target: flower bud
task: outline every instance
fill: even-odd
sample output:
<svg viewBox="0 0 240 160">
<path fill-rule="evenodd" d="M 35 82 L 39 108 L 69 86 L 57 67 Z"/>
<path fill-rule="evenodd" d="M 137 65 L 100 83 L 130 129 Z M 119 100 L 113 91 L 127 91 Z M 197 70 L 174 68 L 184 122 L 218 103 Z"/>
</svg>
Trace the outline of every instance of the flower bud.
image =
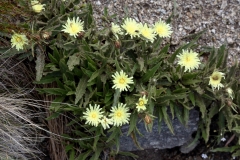
<svg viewBox="0 0 240 160">
<path fill-rule="evenodd" d="M 50 32 L 44 31 L 41 33 L 41 37 L 46 40 L 49 39 L 52 33 Z"/>
<path fill-rule="evenodd" d="M 149 124 L 152 123 L 152 118 L 148 115 L 146 114 L 144 119 L 145 123 Z"/>
<path fill-rule="evenodd" d="M 116 48 L 120 48 L 121 46 L 121 42 L 120 41 L 116 41 L 115 44 L 115 45 Z"/>
<path fill-rule="evenodd" d="M 84 36 L 84 32 L 79 32 L 78 34 L 78 38 L 82 39 Z"/>
<path fill-rule="evenodd" d="M 141 91 L 140 93 L 142 96 L 146 95 L 144 96 L 148 96 L 148 92 L 146 91 Z"/>
</svg>

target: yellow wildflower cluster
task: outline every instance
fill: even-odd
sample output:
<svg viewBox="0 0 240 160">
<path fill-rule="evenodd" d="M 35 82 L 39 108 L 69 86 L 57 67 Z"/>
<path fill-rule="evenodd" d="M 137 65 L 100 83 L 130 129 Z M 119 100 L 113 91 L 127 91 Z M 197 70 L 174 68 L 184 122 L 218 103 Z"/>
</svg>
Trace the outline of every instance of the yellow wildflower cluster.
<svg viewBox="0 0 240 160">
<path fill-rule="evenodd" d="M 147 41 L 153 43 L 157 36 L 164 38 L 166 37 L 170 37 L 171 33 L 172 33 L 172 29 L 170 25 L 166 23 L 161 20 L 155 23 L 153 26 L 149 27 L 148 24 L 144 23 L 139 23 L 135 20 L 131 18 L 126 18 L 121 26 L 121 27 L 113 23 L 112 24 L 111 30 L 116 37 L 118 39 L 119 39 L 118 35 L 123 35 L 123 34 L 122 30 L 123 28 L 125 32 L 125 35 L 129 35 L 132 38 L 137 37 L 141 37 Z M 122 29 L 121 28 L 122 26 Z"/>
<path fill-rule="evenodd" d="M 118 106 L 116 106 L 112 107 L 111 112 L 109 115 L 109 119 L 107 116 L 103 116 L 102 108 L 98 108 L 101 106 L 95 104 L 93 107 L 90 103 L 89 109 L 88 107 L 86 111 L 86 112 L 82 113 L 84 114 L 83 118 L 86 119 L 86 124 L 97 127 L 100 123 L 102 125 L 103 129 L 107 129 L 110 128 L 110 125 L 117 126 L 121 126 L 129 123 L 129 118 L 131 113 L 128 113 L 129 109 L 129 108 L 126 107 L 126 104 L 119 103 Z"/>
</svg>

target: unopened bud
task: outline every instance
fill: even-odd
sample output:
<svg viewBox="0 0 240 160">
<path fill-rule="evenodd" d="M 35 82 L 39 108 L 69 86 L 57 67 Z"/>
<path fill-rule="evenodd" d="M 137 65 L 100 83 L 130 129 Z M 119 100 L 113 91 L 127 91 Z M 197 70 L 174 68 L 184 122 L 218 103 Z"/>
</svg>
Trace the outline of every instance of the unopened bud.
<svg viewBox="0 0 240 160">
<path fill-rule="evenodd" d="M 46 40 L 49 39 L 52 33 L 50 32 L 44 31 L 41 33 L 41 37 Z"/>
<path fill-rule="evenodd" d="M 230 108 L 232 105 L 232 101 L 231 100 L 227 100 L 227 104 Z"/>
<path fill-rule="evenodd" d="M 116 41 L 115 44 L 115 45 L 116 48 L 120 48 L 121 46 L 121 42 L 120 41 Z"/>
<path fill-rule="evenodd" d="M 140 93 L 142 96 L 146 95 L 144 96 L 148 96 L 148 92 L 146 91 L 141 91 Z"/>
<path fill-rule="evenodd" d="M 78 38 L 82 39 L 84 36 L 84 32 L 79 32 L 78 34 Z"/>
<path fill-rule="evenodd" d="M 145 123 L 149 124 L 152 123 L 152 118 L 148 115 L 146 114 L 144 119 Z"/>
</svg>

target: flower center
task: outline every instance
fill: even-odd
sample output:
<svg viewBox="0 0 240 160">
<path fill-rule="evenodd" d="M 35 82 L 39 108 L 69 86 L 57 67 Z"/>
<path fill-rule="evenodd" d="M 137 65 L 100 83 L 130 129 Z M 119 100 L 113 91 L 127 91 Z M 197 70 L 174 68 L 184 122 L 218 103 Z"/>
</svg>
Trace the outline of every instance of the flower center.
<svg viewBox="0 0 240 160">
<path fill-rule="evenodd" d="M 117 115 L 119 117 L 123 116 L 122 115 L 122 113 L 121 112 L 117 112 L 116 116 Z"/>
<path fill-rule="evenodd" d="M 220 79 L 219 78 L 216 74 L 216 76 L 213 76 L 212 79 L 216 81 Z"/>
<path fill-rule="evenodd" d="M 190 58 L 188 57 L 186 57 L 186 62 L 189 62 L 190 60 Z"/>
<path fill-rule="evenodd" d="M 21 43 L 23 41 L 21 37 L 16 37 L 16 41 L 19 43 Z"/>
<path fill-rule="evenodd" d="M 96 118 L 97 116 L 94 112 L 92 115 L 92 118 Z"/>
<path fill-rule="evenodd" d="M 73 23 L 70 24 L 72 31 L 73 32 L 75 33 L 78 32 L 78 28 L 76 24 L 71 24 Z"/>
<path fill-rule="evenodd" d="M 158 27 L 157 30 L 157 32 L 161 34 L 164 33 L 164 29 L 162 27 Z"/>
<path fill-rule="evenodd" d="M 120 84 L 125 84 L 125 82 L 126 82 L 124 78 L 120 78 L 119 81 Z"/>
<path fill-rule="evenodd" d="M 143 106 L 144 105 L 144 101 L 142 100 L 139 101 L 139 106 Z"/>
<path fill-rule="evenodd" d="M 135 34 L 136 30 L 137 32 L 136 27 L 129 25 L 127 29 L 127 31 L 131 34 Z"/>
</svg>

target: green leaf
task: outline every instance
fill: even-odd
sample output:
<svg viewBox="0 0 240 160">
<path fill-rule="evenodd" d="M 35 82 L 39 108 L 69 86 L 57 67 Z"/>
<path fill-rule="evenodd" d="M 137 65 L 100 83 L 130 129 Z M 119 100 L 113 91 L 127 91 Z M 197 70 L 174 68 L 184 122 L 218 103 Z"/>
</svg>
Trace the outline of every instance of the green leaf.
<svg viewBox="0 0 240 160">
<path fill-rule="evenodd" d="M 230 152 L 231 153 L 235 151 L 240 148 L 240 146 L 233 146 L 229 147 L 226 147 L 216 148 L 210 151 L 213 152 Z"/>
<path fill-rule="evenodd" d="M 193 79 L 190 79 L 186 80 L 182 80 L 182 84 L 186 85 L 190 85 L 198 83 L 201 83 L 203 81 L 201 80 Z"/>
<path fill-rule="evenodd" d="M 60 113 L 56 112 L 52 113 L 51 112 L 50 116 L 47 117 L 46 120 L 51 120 L 59 117 Z"/>
<path fill-rule="evenodd" d="M 79 65 L 80 61 L 79 56 L 78 54 L 73 54 L 75 55 L 70 56 L 68 60 L 67 65 L 70 71 L 72 71 L 74 68 L 74 66 Z"/>
<path fill-rule="evenodd" d="M 163 115 L 164 120 L 167 125 L 169 129 L 172 133 L 173 135 L 174 133 L 174 131 L 171 120 L 169 117 L 168 113 L 167 112 L 167 107 L 161 107 Z"/>
<path fill-rule="evenodd" d="M 152 68 L 153 69 L 148 70 L 146 74 L 143 75 L 142 79 L 141 79 L 143 83 L 148 81 L 151 77 L 153 77 L 156 72 L 159 68 L 161 64 L 160 61 L 159 63 Z"/>
<path fill-rule="evenodd" d="M 62 73 L 66 73 L 68 70 L 68 68 L 64 59 L 61 59 L 59 62 L 59 66 Z"/>
<path fill-rule="evenodd" d="M 67 93 L 67 91 L 61 88 L 43 88 L 38 90 L 41 91 L 39 92 L 46 93 L 52 95 L 66 95 Z"/>
<path fill-rule="evenodd" d="M 78 84 L 76 89 L 76 93 L 74 94 L 76 94 L 75 103 L 76 105 L 82 97 L 86 91 L 87 85 L 87 79 L 88 78 L 84 77 L 81 79 L 80 80 Z"/>
<path fill-rule="evenodd" d="M 140 71 L 142 71 L 144 67 L 144 59 L 142 57 L 138 57 L 140 58 L 137 58 L 137 61 L 140 67 Z"/>
<path fill-rule="evenodd" d="M 92 154 L 92 150 L 89 150 L 85 152 L 81 152 L 81 154 L 75 159 L 78 160 L 85 160 Z"/>
<path fill-rule="evenodd" d="M 226 60 L 227 56 L 226 47 L 227 46 L 223 45 L 218 49 L 218 54 L 217 58 L 218 56 L 218 61 L 216 67 L 216 68 L 220 68 L 221 66 L 224 67 L 226 66 Z"/>
<path fill-rule="evenodd" d="M 138 119 L 138 115 L 136 111 L 135 113 L 131 114 L 130 121 L 129 129 L 127 135 L 128 136 L 133 132 L 136 127 L 137 121 Z"/>
<path fill-rule="evenodd" d="M 44 66 L 45 64 L 45 56 L 44 52 L 40 51 L 41 52 L 38 52 L 36 56 L 37 56 L 36 59 L 37 57 L 36 62 L 36 68 L 35 66 L 36 72 L 36 81 L 40 81 L 41 77 L 42 78 Z"/>
<path fill-rule="evenodd" d="M 105 64 L 103 64 L 102 67 L 94 72 L 88 81 L 89 82 L 90 82 L 100 75 L 101 75 L 101 74 L 105 69 Z"/>
<path fill-rule="evenodd" d="M 195 106 L 195 102 L 194 93 L 193 92 L 189 92 L 189 98 L 191 101 L 193 105 L 194 106 Z"/>
<path fill-rule="evenodd" d="M 91 77 L 93 73 L 93 72 L 82 67 L 81 68 L 81 69 L 86 76 Z"/>
<path fill-rule="evenodd" d="M 195 98 L 196 104 L 200 109 L 202 115 L 202 119 L 204 119 L 206 115 L 206 106 L 201 96 L 202 95 L 199 95 L 195 94 Z"/>
<path fill-rule="evenodd" d="M 120 129 L 116 127 L 112 127 L 112 129 L 108 131 L 112 131 L 111 130 L 113 131 L 111 135 L 109 137 L 106 142 L 107 142 L 107 143 L 120 136 Z"/>
<path fill-rule="evenodd" d="M 173 95 L 166 94 L 168 95 L 163 95 L 156 98 L 156 101 L 160 103 L 167 102 L 165 101 L 173 100 L 182 99 L 186 97 L 186 94 L 171 94 Z"/>
<path fill-rule="evenodd" d="M 58 60 L 57 59 L 56 60 L 54 56 L 49 53 L 48 56 L 52 63 L 57 64 L 58 64 Z"/>
</svg>

